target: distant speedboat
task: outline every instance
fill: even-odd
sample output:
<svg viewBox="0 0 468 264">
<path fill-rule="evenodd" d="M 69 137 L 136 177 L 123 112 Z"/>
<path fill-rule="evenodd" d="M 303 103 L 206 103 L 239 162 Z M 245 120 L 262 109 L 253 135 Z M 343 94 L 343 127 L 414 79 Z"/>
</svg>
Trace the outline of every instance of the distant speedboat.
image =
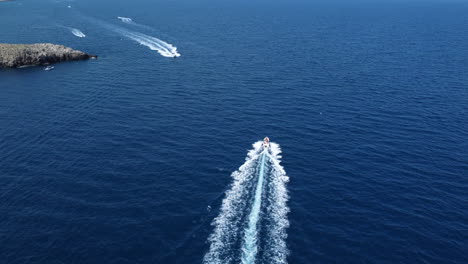
<svg viewBox="0 0 468 264">
<path fill-rule="evenodd" d="M 54 69 L 54 66 L 48 66 L 44 68 L 45 71 L 49 71 Z"/>
<path fill-rule="evenodd" d="M 265 149 L 269 148 L 270 141 L 268 137 L 265 137 L 263 141 L 263 148 Z"/>
</svg>

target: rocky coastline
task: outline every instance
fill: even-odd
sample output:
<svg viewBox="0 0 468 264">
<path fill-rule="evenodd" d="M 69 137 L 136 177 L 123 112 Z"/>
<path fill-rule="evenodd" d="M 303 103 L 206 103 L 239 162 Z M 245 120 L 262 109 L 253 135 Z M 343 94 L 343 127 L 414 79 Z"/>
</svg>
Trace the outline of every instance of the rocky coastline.
<svg viewBox="0 0 468 264">
<path fill-rule="evenodd" d="M 46 65 L 60 62 L 92 59 L 98 56 L 93 55 L 67 47 L 60 45 L 45 43 L 41 43 L 39 44 L 0 44 L 0 68 L 15 68 L 27 66 Z"/>
</svg>

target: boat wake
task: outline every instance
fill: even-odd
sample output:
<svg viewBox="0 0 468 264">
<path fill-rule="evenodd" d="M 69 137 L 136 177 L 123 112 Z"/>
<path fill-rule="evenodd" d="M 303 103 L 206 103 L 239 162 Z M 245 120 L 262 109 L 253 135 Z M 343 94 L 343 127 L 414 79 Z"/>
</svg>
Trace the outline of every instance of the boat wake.
<svg viewBox="0 0 468 264">
<path fill-rule="evenodd" d="M 122 17 L 118 16 L 117 18 L 123 22 L 126 23 L 131 23 L 134 21 L 130 18 L 126 17 Z"/>
<path fill-rule="evenodd" d="M 147 35 L 136 31 L 134 31 L 121 27 L 93 18 L 87 17 L 88 20 L 92 21 L 101 26 L 109 30 L 119 34 L 138 43 L 151 49 L 152 50 L 156 51 L 161 55 L 165 57 L 179 57 L 182 55 L 177 51 L 177 47 L 164 41 L 152 36 Z M 126 23 L 133 23 L 131 19 L 123 17 L 117 17 Z"/>
<path fill-rule="evenodd" d="M 204 264 L 224 264 L 235 263 L 250 264 L 259 263 L 272 264 L 287 263 L 286 259 L 288 252 L 286 245 L 286 228 L 290 225 L 286 215 L 289 211 L 287 204 L 288 197 L 286 185 L 289 179 L 280 163 L 281 151 L 278 144 L 270 143 L 270 148 L 264 149 L 260 140 L 253 145 L 254 149 L 250 150 L 244 164 L 232 174 L 233 181 L 222 203 L 219 215 L 213 220 L 214 232 L 209 236 L 210 247 L 204 258 Z"/>
<path fill-rule="evenodd" d="M 83 38 L 87 36 L 83 33 L 83 32 L 78 29 L 74 28 L 70 28 L 72 34 L 78 37 Z"/>
<path fill-rule="evenodd" d="M 178 57 L 182 56 L 178 52 L 176 47 L 155 37 L 150 36 L 142 33 L 131 31 L 125 29 L 119 28 L 115 28 L 114 31 L 121 34 L 126 37 L 137 42 L 142 45 L 146 46 L 152 50 L 157 51 L 161 55 L 165 57 Z"/>
<path fill-rule="evenodd" d="M 123 17 L 116 17 L 124 23 L 129 25 L 133 26 L 142 30 L 154 32 L 156 31 L 155 29 L 149 26 L 137 23 L 131 18 Z"/>
</svg>

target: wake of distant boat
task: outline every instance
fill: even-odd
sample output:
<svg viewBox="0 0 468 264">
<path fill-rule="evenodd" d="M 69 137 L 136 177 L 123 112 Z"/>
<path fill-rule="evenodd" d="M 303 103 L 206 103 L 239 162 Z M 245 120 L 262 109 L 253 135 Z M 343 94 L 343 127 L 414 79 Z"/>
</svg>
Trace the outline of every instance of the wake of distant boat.
<svg viewBox="0 0 468 264">
<path fill-rule="evenodd" d="M 119 17 L 121 16 L 117 17 L 118 19 L 125 23 L 131 23 L 133 20 L 131 18 L 125 17 Z"/>
<path fill-rule="evenodd" d="M 125 17 L 116 17 L 124 23 L 138 28 L 147 31 L 155 31 L 155 29 L 149 26 L 137 23 L 131 18 Z"/>
<path fill-rule="evenodd" d="M 244 164 L 232 174 L 233 181 L 222 203 L 219 215 L 213 220 L 214 232 L 209 236 L 210 248 L 204 258 L 204 264 L 228 264 L 233 263 L 252 264 L 259 263 L 272 264 L 287 263 L 286 259 L 288 252 L 286 245 L 286 229 L 289 225 L 287 214 L 290 210 L 287 206 L 288 195 L 286 188 L 286 184 L 289 180 L 280 164 L 281 152 L 279 145 L 271 142 L 268 148 L 263 147 L 261 142 L 257 142 L 249 153 Z"/>
<path fill-rule="evenodd" d="M 87 36 L 83 33 L 83 32 L 78 29 L 74 28 L 70 28 L 72 34 L 78 37 L 83 38 Z"/>
</svg>

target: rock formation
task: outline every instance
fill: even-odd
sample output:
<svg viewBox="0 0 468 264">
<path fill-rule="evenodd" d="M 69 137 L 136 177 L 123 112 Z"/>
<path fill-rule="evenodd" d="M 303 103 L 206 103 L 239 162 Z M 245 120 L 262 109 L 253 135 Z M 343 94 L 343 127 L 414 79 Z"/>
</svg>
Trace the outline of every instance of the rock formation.
<svg viewBox="0 0 468 264">
<path fill-rule="evenodd" d="M 97 58 L 97 56 L 89 54 L 60 45 L 45 43 L 39 44 L 0 44 L 0 67 L 8 67 L 12 68 L 24 66 L 37 65 L 45 65 L 58 62 L 80 60 L 84 60 L 92 58 Z"/>
</svg>

